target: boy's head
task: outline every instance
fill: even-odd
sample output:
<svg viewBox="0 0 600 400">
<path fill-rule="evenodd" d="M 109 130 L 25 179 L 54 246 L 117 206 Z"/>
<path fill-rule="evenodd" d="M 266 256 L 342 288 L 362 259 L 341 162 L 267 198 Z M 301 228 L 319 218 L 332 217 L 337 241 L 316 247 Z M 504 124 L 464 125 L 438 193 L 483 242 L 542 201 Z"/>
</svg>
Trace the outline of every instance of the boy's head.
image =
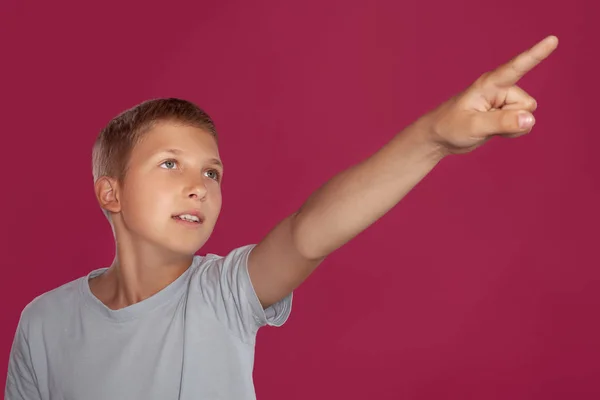
<svg viewBox="0 0 600 400">
<path fill-rule="evenodd" d="M 119 244 L 144 248 L 152 247 L 180 254 L 193 254 L 204 244 L 212 232 L 221 209 L 221 182 L 223 169 L 218 150 L 217 135 L 213 121 L 205 112 L 192 103 L 184 100 L 170 98 L 146 101 L 122 113 L 110 121 L 100 133 L 93 148 L 93 173 L 96 196 L 110 222 Z"/>
</svg>

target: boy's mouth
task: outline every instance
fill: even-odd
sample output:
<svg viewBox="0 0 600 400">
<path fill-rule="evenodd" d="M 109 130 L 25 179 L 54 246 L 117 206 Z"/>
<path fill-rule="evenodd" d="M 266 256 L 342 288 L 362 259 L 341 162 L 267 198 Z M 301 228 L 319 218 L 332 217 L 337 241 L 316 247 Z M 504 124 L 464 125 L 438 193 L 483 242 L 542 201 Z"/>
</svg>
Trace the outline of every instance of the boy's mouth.
<svg viewBox="0 0 600 400">
<path fill-rule="evenodd" d="M 180 221 L 195 224 L 200 224 L 204 222 L 204 217 L 200 212 L 196 211 L 189 211 L 191 212 L 187 212 L 179 214 L 173 215 L 172 218 L 178 221 Z"/>
</svg>

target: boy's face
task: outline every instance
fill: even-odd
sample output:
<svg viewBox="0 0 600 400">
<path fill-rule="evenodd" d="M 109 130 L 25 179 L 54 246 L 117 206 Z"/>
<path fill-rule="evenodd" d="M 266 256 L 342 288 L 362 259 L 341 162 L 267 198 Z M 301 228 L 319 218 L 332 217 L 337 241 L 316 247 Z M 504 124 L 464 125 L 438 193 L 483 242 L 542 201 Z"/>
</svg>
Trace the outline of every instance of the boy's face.
<svg viewBox="0 0 600 400">
<path fill-rule="evenodd" d="M 160 123 L 147 133 L 132 151 L 124 183 L 120 190 L 120 209 L 119 220 L 132 240 L 140 240 L 176 253 L 191 255 L 201 248 L 211 235 L 220 212 L 222 203 L 221 190 L 221 182 L 223 171 L 216 142 L 211 134 L 199 128 L 167 123 Z"/>
</svg>

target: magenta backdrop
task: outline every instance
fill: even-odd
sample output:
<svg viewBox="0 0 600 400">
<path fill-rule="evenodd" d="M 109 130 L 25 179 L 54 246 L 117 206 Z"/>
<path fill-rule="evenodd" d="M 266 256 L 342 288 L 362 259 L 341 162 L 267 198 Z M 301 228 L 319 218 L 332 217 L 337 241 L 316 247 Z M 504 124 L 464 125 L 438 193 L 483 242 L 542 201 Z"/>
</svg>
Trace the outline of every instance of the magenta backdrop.
<svg viewBox="0 0 600 400">
<path fill-rule="evenodd" d="M 0 6 L 2 142 L 2 254 L 0 354 L 3 385 L 12 336 L 22 308 L 36 296 L 112 261 L 112 235 L 93 197 L 90 167 L 91 145 L 100 128 L 120 111 L 151 97 L 178 96 L 195 101 L 215 117 L 222 139 L 221 151 L 226 165 L 223 213 L 213 236 L 201 252 L 224 253 L 233 247 L 258 241 L 277 221 L 296 209 L 309 194 L 333 174 L 371 154 L 407 124 L 482 74 L 548 34 L 557 34 L 562 41 L 556 53 L 521 83 L 540 102 L 534 134 L 518 139 L 496 139 L 474 153 L 444 160 L 395 210 L 328 259 L 296 293 L 294 312 L 282 329 L 266 328 L 259 333 L 255 374 L 258 397 L 262 399 L 567 399 L 596 399 L 600 397 L 600 277 L 599 240 L 600 170 L 596 162 L 600 140 L 597 129 L 599 5 L 591 0 L 572 0 L 553 9 L 545 0 L 378 1 L 220 2 L 172 1 L 155 8 L 143 1 L 63 2 L 3 0 Z"/>
</svg>

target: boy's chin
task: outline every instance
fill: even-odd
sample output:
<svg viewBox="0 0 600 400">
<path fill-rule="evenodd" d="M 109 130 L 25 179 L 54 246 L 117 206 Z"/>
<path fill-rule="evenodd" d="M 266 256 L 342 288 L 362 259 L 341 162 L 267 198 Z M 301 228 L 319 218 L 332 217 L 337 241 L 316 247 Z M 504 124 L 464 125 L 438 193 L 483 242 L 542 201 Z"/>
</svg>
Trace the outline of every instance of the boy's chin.
<svg viewBox="0 0 600 400">
<path fill-rule="evenodd" d="M 172 251 L 182 256 L 189 256 L 191 257 L 195 255 L 204 245 L 206 241 L 201 242 L 203 243 L 191 243 L 187 245 L 179 244 L 173 248 L 171 248 Z"/>
</svg>

